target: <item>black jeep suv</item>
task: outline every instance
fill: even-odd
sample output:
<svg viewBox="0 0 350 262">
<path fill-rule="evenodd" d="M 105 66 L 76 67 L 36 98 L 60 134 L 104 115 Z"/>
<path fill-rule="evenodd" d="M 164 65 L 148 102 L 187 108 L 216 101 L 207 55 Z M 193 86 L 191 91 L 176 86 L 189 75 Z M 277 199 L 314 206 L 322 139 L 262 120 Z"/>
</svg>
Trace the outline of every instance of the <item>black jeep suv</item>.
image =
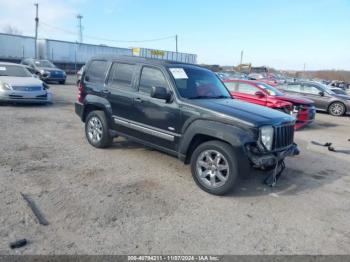
<svg viewBox="0 0 350 262">
<path fill-rule="evenodd" d="M 98 148 L 110 146 L 114 136 L 122 136 L 176 156 L 187 164 L 191 164 L 193 178 L 200 188 L 212 194 L 221 195 L 231 190 L 239 174 L 248 172 L 250 166 L 267 170 L 276 169 L 286 156 L 295 154 L 299 151 L 293 141 L 295 119 L 289 115 L 264 107 L 232 99 L 226 87 L 214 73 L 199 66 L 168 61 L 129 57 L 98 57 L 90 60 L 86 66 L 79 89 L 78 100 L 75 104 L 75 110 L 85 125 L 86 138 L 91 145 Z"/>
</svg>

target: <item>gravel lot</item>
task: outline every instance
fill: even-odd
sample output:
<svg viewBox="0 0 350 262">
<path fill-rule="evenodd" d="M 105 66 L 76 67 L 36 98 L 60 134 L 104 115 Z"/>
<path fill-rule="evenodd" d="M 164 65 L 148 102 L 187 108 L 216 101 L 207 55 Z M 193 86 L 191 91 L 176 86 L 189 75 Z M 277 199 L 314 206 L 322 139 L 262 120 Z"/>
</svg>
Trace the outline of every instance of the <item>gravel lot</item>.
<svg viewBox="0 0 350 262">
<path fill-rule="evenodd" d="M 276 188 L 268 188 L 261 183 L 264 177 L 261 173 L 252 174 L 243 180 L 231 195 L 223 197 L 212 196 L 200 190 L 191 179 L 190 168 L 175 158 L 122 139 L 117 139 L 113 147 L 105 150 L 95 149 L 87 143 L 84 136 L 83 125 L 75 114 L 73 105 L 77 90 L 74 85 L 51 85 L 55 103 L 50 106 L 31 106 L 9 105 L 0 107 L 1 138 L 0 149 L 0 254 L 186 254 L 350 254 L 350 140 L 350 116 L 338 118 L 321 113 L 317 115 L 317 121 L 311 126 L 296 133 L 296 140 L 301 150 L 301 156 L 286 160 L 287 168 Z M 49 222 L 48 226 L 40 226 L 19 193 L 27 193 L 35 200 Z M 9 242 L 25 237 L 31 242 L 23 248 L 12 250 L 8 247 Z M 327 148 L 311 144 L 312 139 L 321 143 L 333 142 L 334 147 L 343 152 L 329 152 Z"/>
</svg>

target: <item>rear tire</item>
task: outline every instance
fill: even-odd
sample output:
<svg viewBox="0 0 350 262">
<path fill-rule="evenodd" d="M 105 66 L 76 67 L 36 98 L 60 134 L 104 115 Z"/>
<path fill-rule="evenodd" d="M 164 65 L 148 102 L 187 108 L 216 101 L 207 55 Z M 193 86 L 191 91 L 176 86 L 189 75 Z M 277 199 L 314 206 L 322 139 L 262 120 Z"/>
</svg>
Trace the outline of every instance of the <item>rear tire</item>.
<svg viewBox="0 0 350 262">
<path fill-rule="evenodd" d="M 217 140 L 212 140 L 199 145 L 194 151 L 191 158 L 191 167 L 193 179 L 201 189 L 211 194 L 218 195 L 223 195 L 229 193 L 233 188 L 238 176 L 238 163 L 236 155 L 232 147 L 228 144 Z"/>
<path fill-rule="evenodd" d="M 346 110 L 346 108 L 344 104 L 340 102 L 334 102 L 331 104 L 330 105 L 328 109 L 329 114 L 330 114 L 334 116 L 341 116 L 345 114 Z"/>
<path fill-rule="evenodd" d="M 97 148 L 105 148 L 109 146 L 110 146 L 113 141 L 113 137 L 110 136 L 109 132 L 108 123 L 104 112 L 102 111 L 92 111 L 87 115 L 85 123 L 85 134 L 88 141 L 91 145 Z"/>
</svg>

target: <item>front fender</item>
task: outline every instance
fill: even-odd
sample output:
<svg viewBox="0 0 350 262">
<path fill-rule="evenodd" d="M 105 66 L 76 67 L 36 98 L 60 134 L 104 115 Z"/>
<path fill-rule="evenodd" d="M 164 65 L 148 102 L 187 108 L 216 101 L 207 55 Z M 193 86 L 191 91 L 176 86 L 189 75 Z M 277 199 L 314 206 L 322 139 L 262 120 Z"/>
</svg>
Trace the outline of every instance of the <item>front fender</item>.
<svg viewBox="0 0 350 262">
<path fill-rule="evenodd" d="M 197 120 L 190 124 L 190 125 L 183 134 L 179 149 L 180 154 L 185 155 L 193 139 L 197 135 L 205 135 L 222 140 L 230 144 L 235 148 L 238 148 L 249 142 L 254 142 L 255 133 L 248 129 L 243 129 L 235 126 L 213 121 L 203 120 Z"/>
<path fill-rule="evenodd" d="M 188 163 L 191 153 L 189 149 L 191 145 L 192 141 L 196 135 L 204 135 L 212 137 L 215 139 L 221 140 L 231 145 L 236 153 L 237 160 L 239 164 L 239 169 L 240 173 L 245 174 L 249 173 L 250 166 L 248 157 L 245 151 L 244 144 L 253 142 L 257 140 L 257 134 L 255 134 L 254 130 L 247 129 L 243 129 L 239 127 L 218 122 L 205 120 L 196 120 L 187 128 L 182 137 L 179 147 L 179 157 L 184 159 L 185 163 Z"/>
</svg>

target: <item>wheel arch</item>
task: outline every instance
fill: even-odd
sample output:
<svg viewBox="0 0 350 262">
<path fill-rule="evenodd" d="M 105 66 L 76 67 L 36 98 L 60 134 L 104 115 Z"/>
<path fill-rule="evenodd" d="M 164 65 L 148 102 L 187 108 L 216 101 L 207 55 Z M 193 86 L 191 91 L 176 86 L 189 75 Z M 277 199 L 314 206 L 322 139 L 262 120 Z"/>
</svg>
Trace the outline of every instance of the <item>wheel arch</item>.
<svg viewBox="0 0 350 262">
<path fill-rule="evenodd" d="M 85 122 L 86 118 L 89 113 L 93 111 L 98 110 L 104 111 L 104 112 L 106 115 L 108 121 L 109 121 L 112 115 L 112 109 L 110 104 L 107 99 L 100 97 L 91 95 L 87 95 L 84 102 L 84 108 L 82 116 L 82 121 Z"/>
<path fill-rule="evenodd" d="M 201 120 L 197 120 L 189 126 L 184 135 L 179 147 L 179 153 L 183 156 L 184 164 L 189 164 L 191 159 L 192 154 L 197 146 L 205 142 L 212 140 L 216 140 L 224 142 L 230 145 L 236 153 L 242 167 L 249 166 L 249 162 L 248 158 L 244 152 L 244 145 L 248 142 L 252 142 L 254 135 L 252 131 L 243 129 L 239 127 L 225 124 L 213 121 Z"/>
</svg>

